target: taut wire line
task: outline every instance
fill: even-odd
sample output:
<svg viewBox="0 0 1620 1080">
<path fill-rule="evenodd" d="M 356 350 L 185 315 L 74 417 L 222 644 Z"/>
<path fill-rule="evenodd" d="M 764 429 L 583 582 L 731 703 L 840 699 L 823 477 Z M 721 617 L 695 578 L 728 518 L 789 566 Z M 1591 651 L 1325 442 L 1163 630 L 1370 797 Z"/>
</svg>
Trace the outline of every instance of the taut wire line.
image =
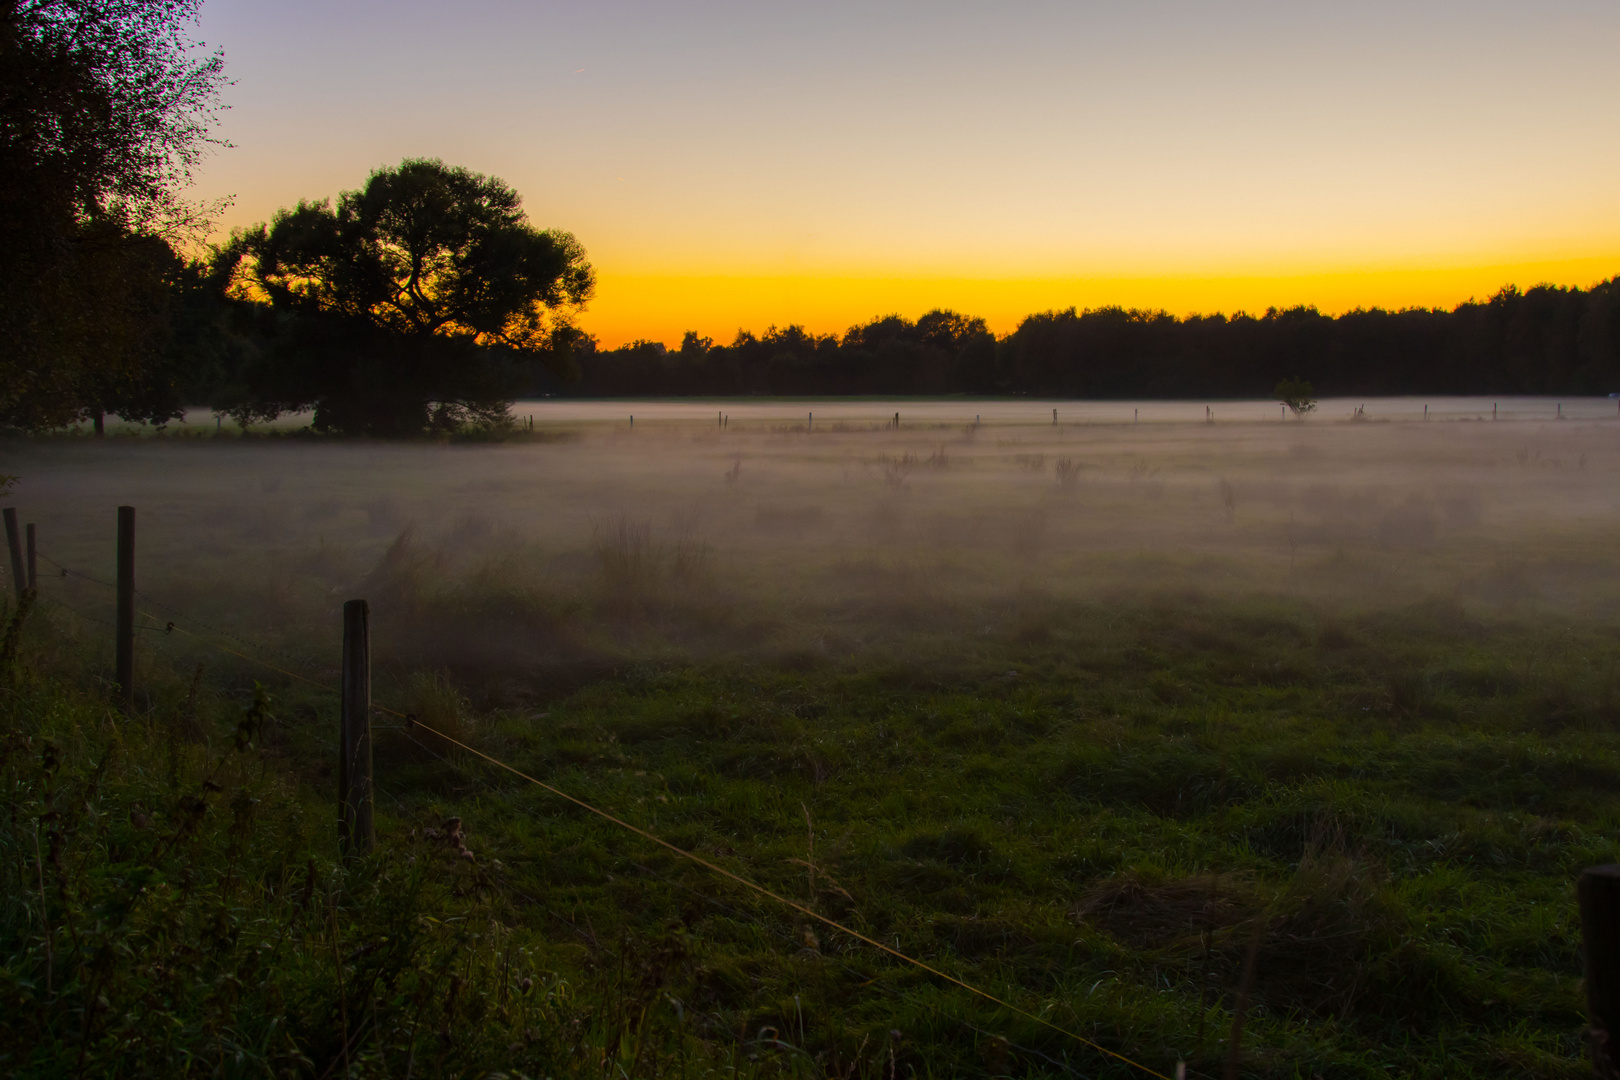
<svg viewBox="0 0 1620 1080">
<path fill-rule="evenodd" d="M 856 939 L 1004 1008 L 1118 1060 L 1160 1080 L 1171 1080 L 1166 1075 L 1035 1014 L 1029 1012 L 883 943 L 701 857 L 521 771 L 412 717 L 405 717 L 409 722 L 462 749 L 609 822 L 638 835 L 677 855 Z M 397 716 L 403 715 L 388 709 L 383 709 Z"/>
<path fill-rule="evenodd" d="M 407 714 L 373 703 L 372 708 L 405 720 L 408 727 L 418 727 L 511 774 L 710 871 L 947 982 L 1160 1080 L 1171 1080 L 1165 1074 L 934 967 L 721 866 L 530 775 Z M 336 693 L 335 688 L 211 641 L 213 648 L 331 693 Z M 162 630 L 174 629 L 193 637 L 203 637 L 170 621 Z M 141 615 L 156 622 L 164 621 L 144 610 Z"/>
<path fill-rule="evenodd" d="M 330 693 L 340 692 L 325 684 L 282 668 L 252 656 L 226 647 L 215 641 L 207 642 L 220 651 L 250 662 L 293 679 L 316 687 Z M 176 630 L 189 636 L 205 640 L 205 637 L 169 621 L 165 627 L 142 628 L 151 629 Z M 148 612 L 142 611 L 140 615 L 158 622 L 164 621 Z"/>
</svg>

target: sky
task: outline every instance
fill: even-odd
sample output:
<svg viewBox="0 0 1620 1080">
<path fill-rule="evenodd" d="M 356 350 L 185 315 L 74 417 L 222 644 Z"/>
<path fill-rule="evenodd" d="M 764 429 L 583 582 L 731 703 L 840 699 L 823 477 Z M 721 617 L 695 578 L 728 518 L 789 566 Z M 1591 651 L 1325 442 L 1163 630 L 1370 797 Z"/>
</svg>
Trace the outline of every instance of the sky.
<svg viewBox="0 0 1620 1080">
<path fill-rule="evenodd" d="M 1510 284 L 1589 285 L 1620 273 L 1620 5 L 1610 0 L 1484 0 L 993 2 L 586 1 L 204 0 L 198 37 L 223 50 L 230 79 L 219 134 L 232 144 L 204 162 L 194 195 L 232 200 L 220 231 L 268 219 L 277 208 L 359 187 L 373 169 L 428 156 L 503 178 L 520 192 L 533 222 L 578 236 L 598 274 L 597 294 L 579 321 L 607 347 L 640 338 L 676 343 L 689 328 L 718 340 L 796 322 L 824 334 L 894 311 L 912 318 L 936 306 L 984 317 L 1002 334 L 1034 310 L 1118 304 L 1190 313 L 1311 305 L 1333 312 L 1359 307 L 1450 306 Z"/>
</svg>

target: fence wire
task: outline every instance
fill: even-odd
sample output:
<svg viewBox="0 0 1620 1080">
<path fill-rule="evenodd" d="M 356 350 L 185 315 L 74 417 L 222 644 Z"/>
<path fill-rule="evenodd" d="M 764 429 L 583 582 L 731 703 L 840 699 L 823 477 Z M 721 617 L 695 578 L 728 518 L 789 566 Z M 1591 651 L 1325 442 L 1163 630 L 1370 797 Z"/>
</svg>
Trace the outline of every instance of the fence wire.
<svg viewBox="0 0 1620 1080">
<path fill-rule="evenodd" d="M 307 657 L 297 657 L 259 642 L 254 642 L 202 619 L 189 612 L 156 598 L 138 588 L 133 590 L 135 596 L 150 606 L 161 610 L 171 617 L 168 621 L 149 614 L 148 617 L 160 622 L 167 621 L 170 629 L 180 629 L 172 620 L 178 620 L 188 623 L 210 634 L 233 641 L 241 647 L 271 654 L 291 663 L 310 663 L 311 659 Z M 88 573 L 63 565 L 42 552 L 37 552 L 37 557 L 57 568 L 62 577 L 86 581 L 115 591 L 117 586 Z"/>
<path fill-rule="evenodd" d="M 410 733 L 416 727 L 508 773 L 716 875 L 963 990 L 1159 1080 L 1171 1080 L 1165 1074 L 982 989 L 797 902 L 548 783 L 426 724 L 415 716 L 374 703 L 371 708 L 405 722 L 398 727 L 390 726 L 427 753 L 463 773 L 468 771 L 424 745 Z M 136 628 L 166 634 L 177 630 L 225 653 L 332 694 L 340 694 L 338 689 L 225 645 L 141 610 L 140 615 L 165 625 Z M 259 647 L 136 591 L 143 600 L 207 631 L 251 649 Z M 57 568 L 63 577 L 77 578 L 109 588 L 117 587 L 94 576 L 73 570 L 40 553 L 39 557 Z M 85 614 L 53 598 L 46 601 L 93 623 L 110 626 L 115 624 Z M 1055 1064 L 1062 1064 L 1040 1052 L 1007 1045 Z"/>
</svg>

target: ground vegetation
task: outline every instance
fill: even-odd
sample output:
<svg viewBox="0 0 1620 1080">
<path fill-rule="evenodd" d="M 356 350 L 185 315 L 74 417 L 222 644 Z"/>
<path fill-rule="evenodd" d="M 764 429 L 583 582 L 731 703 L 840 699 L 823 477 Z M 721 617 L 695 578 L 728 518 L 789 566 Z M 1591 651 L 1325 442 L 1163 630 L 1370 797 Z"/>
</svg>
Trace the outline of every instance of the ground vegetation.
<svg viewBox="0 0 1620 1080">
<path fill-rule="evenodd" d="M 138 1073 L 180 1057 L 208 1069 L 315 1074 L 990 1076 L 1144 1075 L 1074 1035 L 1166 1074 L 1291 1076 L 1586 1076 L 1574 880 L 1583 867 L 1615 859 L 1616 664 L 1612 422 L 1278 423 L 1240 424 L 861 426 L 587 424 L 487 446 L 335 444 L 294 437 L 33 441 L 14 447 L 25 519 L 39 521 L 50 573 L 6 660 L 0 707 L 11 814 L 0 821 L 7 904 L 0 928 L 0 1051 L 19 1075 Z M 334 803 L 338 608 L 353 595 L 373 603 L 380 852 L 356 867 L 338 858 Z M 121 718 L 106 687 L 111 506 L 141 507 L 138 716 Z M 902 962 L 490 765 L 477 750 L 1065 1029 L 1066 1035 Z"/>
</svg>

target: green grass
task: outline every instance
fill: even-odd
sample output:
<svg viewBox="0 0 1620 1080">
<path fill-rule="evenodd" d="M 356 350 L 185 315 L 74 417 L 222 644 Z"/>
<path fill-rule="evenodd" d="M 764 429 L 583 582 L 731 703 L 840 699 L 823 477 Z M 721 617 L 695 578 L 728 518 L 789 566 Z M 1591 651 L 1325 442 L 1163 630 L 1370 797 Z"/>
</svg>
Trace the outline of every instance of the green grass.
<svg viewBox="0 0 1620 1080">
<path fill-rule="evenodd" d="M 28 443 L 24 463 L 45 555 L 88 576 L 49 577 L 0 692 L 7 812 L 0 820 L 0 1068 L 27 1076 L 219 1073 L 246 1076 L 1136 1076 L 1131 1068 L 1017 1009 L 1167 1073 L 1224 1076 L 1240 1013 L 1239 1076 L 1586 1076 L 1574 884 L 1583 867 L 1616 859 L 1620 679 L 1612 441 L 1596 427 L 1269 425 L 1236 429 L 988 431 L 951 438 L 940 469 L 941 435 L 637 432 L 528 447 L 407 447 L 298 441 Z M 337 680 L 339 604 L 370 599 L 377 700 L 1013 1004 L 1005 1009 L 722 879 L 426 733 L 378 727 L 379 854 L 345 867 L 335 851 L 335 695 L 214 648 L 215 643 L 330 687 Z M 141 507 L 139 716 L 114 717 L 107 686 L 111 506 Z M 1066 457 L 1082 470 L 1066 489 L 1051 468 Z M 253 712 L 255 679 L 274 699 Z"/>
<path fill-rule="evenodd" d="M 1613 860 L 1620 793 L 1613 630 L 1534 617 L 1481 616 L 1444 604 L 1330 617 L 1302 602 L 1178 599 L 1127 605 L 1048 604 L 997 613 L 991 632 L 969 639 L 952 625 L 898 647 L 704 661 L 677 654 L 604 664 L 564 687 L 475 708 L 448 678 L 401 667 L 379 674 L 379 694 L 519 768 L 1049 1020 L 1163 1072 L 1222 1075 L 1249 953 L 1243 1076 L 1585 1076 L 1574 881 L 1583 866 Z M 189 671 L 153 672 L 151 710 L 138 721 L 113 718 L 69 637 L 41 617 L 25 634 L 22 673 L 5 696 L 4 1017 L 6 1068 L 22 1075 L 144 1075 L 178 1061 L 197 1073 L 327 1075 L 419 1075 L 690 1075 L 749 1071 L 811 1075 L 1137 1075 L 1129 1067 L 778 906 L 419 732 L 379 730 L 379 855 L 345 868 L 334 856 L 329 697 L 287 686 L 259 726 L 246 685 L 216 685 L 189 707 Z M 428 833 L 459 816 L 472 861 Z M 209 742 L 183 740 L 188 706 Z"/>
</svg>

